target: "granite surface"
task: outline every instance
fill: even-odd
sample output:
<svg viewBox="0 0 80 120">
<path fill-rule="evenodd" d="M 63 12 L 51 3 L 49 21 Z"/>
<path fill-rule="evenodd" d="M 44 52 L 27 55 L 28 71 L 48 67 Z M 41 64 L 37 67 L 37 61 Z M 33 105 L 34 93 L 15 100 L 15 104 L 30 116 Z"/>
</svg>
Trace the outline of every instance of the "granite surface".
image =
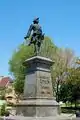
<svg viewBox="0 0 80 120">
<path fill-rule="evenodd" d="M 39 56 L 35 56 L 35 57 L 30 58 L 25 61 L 25 66 L 27 66 L 26 73 L 24 88 L 24 96 L 22 101 L 18 104 L 17 103 L 16 113 L 17 115 L 28 116 L 47 117 L 45 116 L 55 116 L 59 114 L 59 105 L 56 101 L 53 96 L 53 90 L 52 86 L 51 73 L 50 68 L 54 62 L 51 59 Z"/>
</svg>

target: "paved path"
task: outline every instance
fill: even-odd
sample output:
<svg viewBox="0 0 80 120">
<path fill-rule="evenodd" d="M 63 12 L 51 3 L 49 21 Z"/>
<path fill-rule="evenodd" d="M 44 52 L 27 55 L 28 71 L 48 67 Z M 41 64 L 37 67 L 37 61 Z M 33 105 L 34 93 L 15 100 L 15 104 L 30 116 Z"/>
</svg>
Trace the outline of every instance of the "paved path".
<svg viewBox="0 0 80 120">
<path fill-rule="evenodd" d="M 60 115 L 56 116 L 58 117 L 30 117 L 16 116 L 11 116 L 7 118 L 2 117 L 1 119 L 0 117 L 0 120 L 73 120 L 74 119 L 75 120 L 76 116 L 72 114 L 62 114 Z"/>
</svg>

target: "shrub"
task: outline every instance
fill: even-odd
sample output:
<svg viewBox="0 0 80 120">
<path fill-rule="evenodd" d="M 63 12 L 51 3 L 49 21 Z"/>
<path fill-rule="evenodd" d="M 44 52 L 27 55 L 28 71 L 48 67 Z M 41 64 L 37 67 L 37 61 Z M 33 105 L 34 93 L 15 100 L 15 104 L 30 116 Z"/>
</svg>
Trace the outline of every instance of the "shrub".
<svg viewBox="0 0 80 120">
<path fill-rule="evenodd" d="M 1 107 L 1 116 L 4 116 L 5 114 L 5 105 L 4 103 Z"/>
</svg>

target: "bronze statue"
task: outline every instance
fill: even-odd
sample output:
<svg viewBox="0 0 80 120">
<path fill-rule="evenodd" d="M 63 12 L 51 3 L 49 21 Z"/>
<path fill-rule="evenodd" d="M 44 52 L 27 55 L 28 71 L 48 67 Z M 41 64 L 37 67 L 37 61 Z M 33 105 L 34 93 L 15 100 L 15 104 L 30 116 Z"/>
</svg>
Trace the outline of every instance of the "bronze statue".
<svg viewBox="0 0 80 120">
<path fill-rule="evenodd" d="M 40 25 L 39 24 L 39 18 L 35 18 L 33 21 L 33 24 L 30 25 L 27 35 L 23 38 L 25 39 L 29 38 L 31 36 L 31 37 L 30 41 L 29 46 L 32 44 L 34 44 L 35 49 L 34 50 L 34 51 L 37 55 L 39 53 L 42 41 L 43 39 L 44 41 L 44 34 L 42 33 L 42 29 Z M 31 33 L 32 33 L 33 34 L 31 34 Z"/>
</svg>

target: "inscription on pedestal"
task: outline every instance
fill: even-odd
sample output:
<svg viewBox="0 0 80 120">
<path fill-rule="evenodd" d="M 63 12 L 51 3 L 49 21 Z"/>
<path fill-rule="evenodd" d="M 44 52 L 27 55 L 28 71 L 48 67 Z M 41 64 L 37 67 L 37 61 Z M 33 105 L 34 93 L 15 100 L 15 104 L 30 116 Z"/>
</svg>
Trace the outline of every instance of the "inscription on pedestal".
<svg viewBox="0 0 80 120">
<path fill-rule="evenodd" d="M 51 91 L 50 78 L 49 77 L 41 76 L 40 79 L 40 90 L 41 96 L 42 96 L 46 97 L 51 96 Z"/>
</svg>

